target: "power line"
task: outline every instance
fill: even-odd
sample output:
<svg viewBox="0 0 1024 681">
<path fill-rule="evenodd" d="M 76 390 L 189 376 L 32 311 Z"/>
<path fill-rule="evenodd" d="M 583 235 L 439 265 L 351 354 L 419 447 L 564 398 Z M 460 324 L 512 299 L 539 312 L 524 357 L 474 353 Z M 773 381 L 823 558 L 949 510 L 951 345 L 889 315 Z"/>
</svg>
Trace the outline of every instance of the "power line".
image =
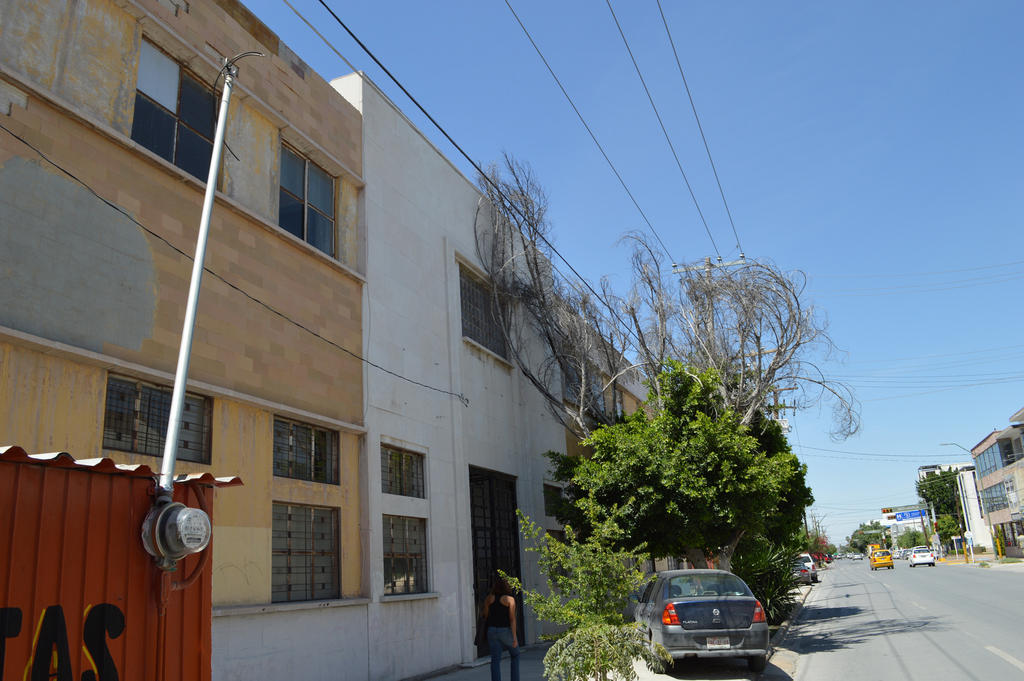
<svg viewBox="0 0 1024 681">
<path fill-rule="evenodd" d="M 807 449 L 817 451 L 868 457 L 897 458 L 912 458 L 916 459 L 923 458 L 946 457 L 953 457 L 959 455 L 941 452 L 936 454 L 896 454 L 877 452 L 867 452 L 824 448 L 800 445 L 801 449 Z"/>
<path fill-rule="evenodd" d="M 815 278 L 900 278 L 932 276 L 947 274 L 953 274 L 967 272 L 973 272 L 985 270 L 1024 265 L 1024 260 L 1004 263 L 997 263 L 974 267 L 920 272 L 908 272 L 873 274 L 839 274 L 827 273 L 814 275 Z"/>
<path fill-rule="evenodd" d="M 371 361 L 327 338 L 254 296 L 204 265 L 203 270 L 226 285 L 280 318 L 357 360 L 399 379 L 414 385 L 457 398 L 468 408 L 469 400 L 464 395 L 456 393 L 408 378 Z M 87 183 L 53 160 L 31 143 L 2 124 L 0 128 L 30 148 L 44 160 L 82 186 L 99 200 L 128 219 L 143 230 L 188 260 L 194 261 L 194 257 L 182 250 L 135 218 L 123 208 L 101 195 Z"/>
<path fill-rule="evenodd" d="M 508 0 L 504 0 L 507 6 L 550 74 L 598 149 L 645 222 L 665 252 L 669 256 L 670 260 L 675 261 L 666 245 L 643 210 L 632 192 L 599 141 L 591 128 L 582 115 L 579 109 L 554 71 L 530 33 Z"/>
<path fill-rule="evenodd" d="M 636 72 L 651 105 L 683 180 L 714 249 L 720 260 L 721 255 L 692 187 L 682 166 L 680 159 L 644 78 L 619 21 L 615 13 L 610 0 L 606 0 L 606 3 L 632 62 Z"/>
<path fill-rule="evenodd" d="M 528 221 L 528 217 L 521 210 L 483 170 L 408 90 L 323 0 L 318 0 L 331 16 L 388 77 L 453 146 L 478 173 L 481 178 L 496 191 L 523 220 Z M 603 303 L 609 312 L 626 332 L 639 342 L 642 342 L 631 326 L 625 324 L 613 306 L 579 273 L 546 236 L 539 232 L 535 235 L 557 256 L 592 294 Z M 657 233 L 651 225 L 652 231 L 657 238 Z M 634 199 L 634 204 L 639 208 Z M 321 40 L 327 40 L 321 36 Z"/>
<path fill-rule="evenodd" d="M 928 293 L 962 289 L 1004 283 L 1024 278 L 1024 272 L 1010 272 L 943 282 L 923 283 L 894 286 L 857 289 L 844 289 L 817 291 L 822 295 L 830 295 L 842 297 L 859 297 L 921 293 Z"/>
<path fill-rule="evenodd" d="M 743 251 L 731 211 L 728 205 L 720 179 L 698 114 L 696 109 L 694 100 L 683 71 L 680 58 L 665 16 L 660 0 L 656 0 L 659 10 L 675 59 L 685 89 L 709 160 L 735 239 L 737 248 L 740 252 L 742 257 Z"/>
</svg>

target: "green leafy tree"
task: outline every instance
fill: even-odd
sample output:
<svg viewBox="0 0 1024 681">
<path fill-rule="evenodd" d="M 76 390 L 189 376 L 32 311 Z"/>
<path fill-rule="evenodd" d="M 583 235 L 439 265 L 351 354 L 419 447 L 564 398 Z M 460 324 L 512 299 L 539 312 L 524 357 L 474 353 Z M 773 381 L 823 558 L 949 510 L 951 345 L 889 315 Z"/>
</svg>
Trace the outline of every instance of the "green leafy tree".
<svg viewBox="0 0 1024 681">
<path fill-rule="evenodd" d="M 584 513 L 591 519 L 592 531 L 585 539 L 580 539 L 570 526 L 566 526 L 564 543 L 550 536 L 523 514 L 519 514 L 520 529 L 528 544 L 526 551 L 537 552 L 539 568 L 547 583 L 547 592 L 523 589 L 521 581 L 503 573 L 510 586 L 523 593 L 525 601 L 540 619 L 566 627 L 565 633 L 550 637 L 557 639 L 544 656 L 544 677 L 550 681 L 606 681 L 612 679 L 634 681 L 638 678 L 633 666 L 634 660 L 641 659 L 651 671 L 660 672 L 671 658 L 660 644 L 650 645 L 639 623 L 627 623 L 623 614 L 629 605 L 629 596 L 643 589 L 651 579 L 639 566 L 648 558 L 637 551 L 618 548 L 625 537 L 614 519 L 615 514 L 584 503 Z"/>
<path fill-rule="evenodd" d="M 868 544 L 873 543 L 884 543 L 885 533 L 886 529 L 878 521 L 873 521 L 869 524 L 862 523 L 851 535 L 849 539 L 849 543 L 857 552 L 862 553 L 866 552 Z"/>
<path fill-rule="evenodd" d="M 770 424 L 761 423 L 759 431 L 743 425 L 735 413 L 726 406 L 718 389 L 719 379 L 714 369 L 696 373 L 677 362 L 668 362 L 658 378 L 658 402 L 652 401 L 619 423 L 598 428 L 584 443 L 592 449 L 591 457 L 573 457 L 551 453 L 556 478 L 571 482 L 560 517 L 586 529 L 586 522 L 574 506 L 588 498 L 600 507 L 629 509 L 621 521 L 625 536 L 631 545 L 644 544 L 655 557 L 686 555 L 695 565 L 704 566 L 708 556 L 716 556 L 727 570 L 736 546 L 745 533 L 762 531 L 784 501 L 787 507 L 774 531 L 783 533 L 797 518 L 797 507 L 811 497 L 803 478 L 804 469 Z M 767 453 L 755 432 L 776 449 Z"/>
<path fill-rule="evenodd" d="M 936 473 L 930 473 L 916 483 L 918 496 L 926 502 L 933 506 L 936 515 L 956 515 L 960 512 L 957 491 L 957 480 L 958 472 L 950 470 Z"/>
<path fill-rule="evenodd" d="M 942 543 L 946 544 L 955 536 L 960 535 L 960 527 L 958 522 L 951 514 L 944 514 L 938 516 L 936 520 L 936 530 Z"/>
<path fill-rule="evenodd" d="M 898 535 L 897 544 L 900 548 L 912 548 L 915 546 L 925 545 L 928 543 L 925 534 L 919 530 L 911 530 Z"/>
</svg>

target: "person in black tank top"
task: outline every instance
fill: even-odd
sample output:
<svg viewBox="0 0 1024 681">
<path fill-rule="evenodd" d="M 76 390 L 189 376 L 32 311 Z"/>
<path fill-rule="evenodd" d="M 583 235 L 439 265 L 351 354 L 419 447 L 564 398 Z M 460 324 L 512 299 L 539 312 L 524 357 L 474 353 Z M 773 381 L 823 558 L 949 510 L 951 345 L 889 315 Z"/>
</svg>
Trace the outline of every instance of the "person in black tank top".
<svg viewBox="0 0 1024 681">
<path fill-rule="evenodd" d="M 511 669 L 511 681 L 520 681 L 519 670 L 519 656 L 520 652 L 517 635 L 516 602 L 505 580 L 498 576 L 484 602 L 482 613 L 487 624 L 487 638 L 491 659 L 491 681 L 501 681 L 500 666 L 501 657 L 504 650 L 509 650 Z"/>
</svg>

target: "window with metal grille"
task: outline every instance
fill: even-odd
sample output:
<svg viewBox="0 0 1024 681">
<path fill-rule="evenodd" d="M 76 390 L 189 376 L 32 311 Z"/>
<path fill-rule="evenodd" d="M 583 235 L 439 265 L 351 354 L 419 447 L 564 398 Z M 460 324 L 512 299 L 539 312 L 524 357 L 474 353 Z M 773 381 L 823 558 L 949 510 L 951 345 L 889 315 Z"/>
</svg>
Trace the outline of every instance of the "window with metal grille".
<svg viewBox="0 0 1024 681">
<path fill-rule="evenodd" d="M 172 389 L 129 379 L 108 377 L 103 435 L 103 448 L 157 456 L 163 455 L 171 405 Z M 177 456 L 179 460 L 210 463 L 210 399 L 205 397 L 186 393 L 178 441 Z"/>
<path fill-rule="evenodd" d="M 426 519 L 389 515 L 383 515 L 383 556 L 384 594 L 422 593 L 428 591 L 426 552 Z"/>
<path fill-rule="evenodd" d="M 338 533 L 338 509 L 280 503 L 273 503 L 272 508 L 272 602 L 299 601 L 340 598 L 340 557 Z"/>
<path fill-rule="evenodd" d="M 462 334 L 503 358 L 507 358 L 507 353 L 504 335 L 495 313 L 493 300 L 490 287 L 470 273 L 465 267 L 460 266 L 460 291 L 462 326 Z"/>
<path fill-rule="evenodd" d="M 339 437 L 336 431 L 278 417 L 274 418 L 274 446 L 273 469 L 274 475 L 278 476 L 331 484 L 339 484 L 338 470 L 339 462 L 338 442 Z"/>
<path fill-rule="evenodd" d="M 317 165 L 287 147 L 281 146 L 279 224 L 282 228 L 330 256 L 335 256 L 335 181 L 333 177 Z"/>
<path fill-rule="evenodd" d="M 216 121 L 216 95 L 205 83 L 181 69 L 177 63 L 149 42 L 144 39 L 141 43 L 136 96 L 131 138 L 140 144 L 204 182 L 208 178 Z"/>
<path fill-rule="evenodd" d="M 381 454 L 382 493 L 425 498 L 424 471 L 425 457 L 421 454 L 382 445 Z"/>
</svg>

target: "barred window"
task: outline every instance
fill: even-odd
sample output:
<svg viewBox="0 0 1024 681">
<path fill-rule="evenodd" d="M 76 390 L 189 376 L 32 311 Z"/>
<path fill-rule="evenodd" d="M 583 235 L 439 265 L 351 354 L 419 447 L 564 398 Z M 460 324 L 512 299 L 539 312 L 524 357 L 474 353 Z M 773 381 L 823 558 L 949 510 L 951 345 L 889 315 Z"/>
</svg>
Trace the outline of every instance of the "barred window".
<svg viewBox="0 0 1024 681">
<path fill-rule="evenodd" d="M 462 325 L 463 336 L 468 337 L 503 358 L 507 358 L 504 334 L 494 313 L 494 303 L 489 286 L 474 276 L 464 267 L 460 266 L 460 290 Z"/>
<path fill-rule="evenodd" d="M 384 594 L 424 593 L 428 590 L 426 552 L 426 519 L 389 515 L 383 515 L 383 558 Z"/>
<path fill-rule="evenodd" d="M 340 597 L 340 589 L 338 523 L 338 509 L 275 503 L 272 507 L 272 602 L 303 601 L 336 598 Z"/>
<path fill-rule="evenodd" d="M 381 454 L 382 493 L 425 498 L 424 471 L 425 457 L 421 454 L 382 445 Z"/>
<path fill-rule="evenodd" d="M 273 468 L 274 475 L 278 476 L 331 484 L 339 484 L 338 470 L 339 462 L 338 441 L 339 437 L 336 431 L 278 417 L 274 418 L 274 445 Z"/>
<path fill-rule="evenodd" d="M 110 376 L 107 385 L 103 438 L 103 448 L 157 456 L 163 455 L 172 398 L 172 389 L 129 379 Z M 186 393 L 178 441 L 177 456 L 178 460 L 210 463 L 210 400 L 205 397 Z"/>
</svg>

